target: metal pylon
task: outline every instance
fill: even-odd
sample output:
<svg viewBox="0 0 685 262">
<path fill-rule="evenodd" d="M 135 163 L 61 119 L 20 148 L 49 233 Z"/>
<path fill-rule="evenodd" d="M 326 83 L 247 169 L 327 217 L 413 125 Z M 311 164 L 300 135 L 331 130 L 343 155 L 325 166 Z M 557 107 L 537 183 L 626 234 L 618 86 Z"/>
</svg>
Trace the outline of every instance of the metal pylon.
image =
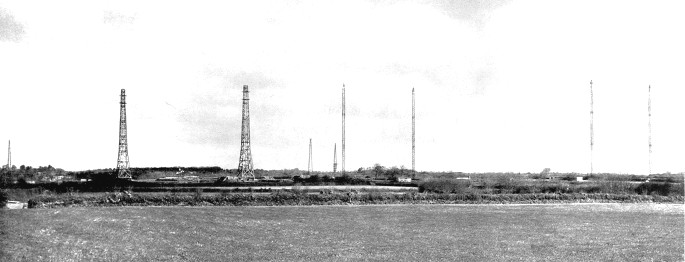
<svg viewBox="0 0 685 262">
<path fill-rule="evenodd" d="M 117 178 L 124 179 L 131 179 L 131 173 L 129 169 L 129 160 L 127 138 L 127 132 L 126 109 L 126 104 L 125 97 L 126 99 L 125 89 L 121 89 L 120 102 L 120 117 L 119 140 L 118 156 L 117 165 Z"/>
<path fill-rule="evenodd" d="M 248 85 L 243 85 L 243 97 L 242 118 L 241 141 L 241 146 L 238 169 L 239 173 L 239 179 L 242 181 L 250 180 L 254 180 L 253 164 L 252 159 L 250 141 L 250 127 L 249 104 L 249 94 Z"/>
</svg>

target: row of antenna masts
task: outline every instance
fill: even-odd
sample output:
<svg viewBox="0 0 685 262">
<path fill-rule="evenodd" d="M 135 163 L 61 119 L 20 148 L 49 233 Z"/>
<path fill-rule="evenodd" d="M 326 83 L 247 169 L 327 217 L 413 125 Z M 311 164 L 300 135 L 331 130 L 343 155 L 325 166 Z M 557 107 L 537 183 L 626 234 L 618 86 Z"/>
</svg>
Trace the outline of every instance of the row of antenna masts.
<svg viewBox="0 0 685 262">
<path fill-rule="evenodd" d="M 594 149 L 594 106 L 593 87 L 593 83 L 591 79 L 590 84 L 590 145 L 590 175 L 592 175 L 594 171 L 593 163 L 594 161 L 593 153 Z M 651 175 L 652 163 L 652 133 L 651 116 L 652 118 L 651 109 L 651 84 L 648 87 L 648 141 L 648 147 L 649 151 L 648 160 L 649 161 L 648 168 L 648 175 Z"/>
<path fill-rule="evenodd" d="M 249 95 L 248 86 L 244 84 L 243 89 L 242 123 L 241 134 L 241 147 L 239 163 L 240 180 L 247 180 L 254 179 L 253 167 L 250 141 L 249 106 Z M 131 179 L 131 173 L 129 169 L 129 162 L 127 136 L 125 89 L 121 89 L 120 110 L 119 143 L 117 165 L 117 178 Z M 590 82 L 590 175 L 594 173 L 594 110 L 593 81 Z M 342 90 L 342 147 L 341 151 L 342 159 L 341 173 L 345 175 L 345 116 L 346 112 L 345 103 L 345 86 L 343 83 Z M 412 176 L 416 175 L 415 174 L 415 91 L 412 87 Z M 649 153 L 649 174 L 651 174 L 652 137 L 651 118 L 651 84 L 648 88 L 648 125 L 649 133 L 648 137 Z M 313 172 L 312 146 L 312 141 L 310 137 L 309 150 L 308 173 Z M 337 144 L 334 144 L 334 150 L 333 173 L 337 172 Z M 11 168 L 11 144 L 8 140 L 8 152 L 7 169 Z"/>
<path fill-rule="evenodd" d="M 341 172 L 344 176 L 345 170 L 345 141 L 346 143 L 345 134 L 345 118 L 346 114 L 345 101 L 345 84 L 343 84 L 342 91 L 342 153 L 342 167 Z M 412 87 L 412 177 L 416 176 L 415 175 L 415 112 L 415 91 Z M 310 138 L 309 144 L 309 148 L 308 169 L 307 174 L 313 172 L 312 145 L 312 139 Z M 334 143 L 333 173 L 337 173 L 337 143 Z"/>
</svg>

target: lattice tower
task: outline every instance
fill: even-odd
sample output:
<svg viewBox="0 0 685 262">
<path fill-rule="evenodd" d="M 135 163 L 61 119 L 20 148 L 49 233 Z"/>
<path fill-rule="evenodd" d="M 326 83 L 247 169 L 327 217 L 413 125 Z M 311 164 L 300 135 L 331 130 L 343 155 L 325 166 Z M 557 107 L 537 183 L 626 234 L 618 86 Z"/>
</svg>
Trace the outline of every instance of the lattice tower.
<svg viewBox="0 0 685 262">
<path fill-rule="evenodd" d="M 131 173 L 129 169 L 129 159 L 127 139 L 127 132 L 126 109 L 126 98 L 125 89 L 121 89 L 120 100 L 120 117 L 119 140 L 118 156 L 117 165 L 117 178 L 124 179 L 131 179 Z"/>
<path fill-rule="evenodd" d="M 241 141 L 241 146 L 238 169 L 239 173 L 239 179 L 242 181 L 250 180 L 254 180 L 253 164 L 252 159 L 250 141 L 250 128 L 249 105 L 249 94 L 248 85 L 243 85 L 243 97 L 242 118 Z"/>
</svg>

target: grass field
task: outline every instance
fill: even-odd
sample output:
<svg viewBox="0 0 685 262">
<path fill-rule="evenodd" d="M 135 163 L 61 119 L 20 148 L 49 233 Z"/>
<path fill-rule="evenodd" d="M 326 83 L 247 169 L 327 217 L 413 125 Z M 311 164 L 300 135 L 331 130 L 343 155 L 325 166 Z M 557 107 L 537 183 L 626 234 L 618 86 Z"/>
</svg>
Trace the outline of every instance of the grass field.
<svg viewBox="0 0 685 262">
<path fill-rule="evenodd" d="M 682 204 L 562 204 L 558 205 L 404 205 L 326 206 L 236 207 L 130 207 L 0 210 L 0 261 L 291 261 L 355 261 L 364 260 L 387 261 L 618 261 L 683 261 L 684 212 Z"/>
</svg>

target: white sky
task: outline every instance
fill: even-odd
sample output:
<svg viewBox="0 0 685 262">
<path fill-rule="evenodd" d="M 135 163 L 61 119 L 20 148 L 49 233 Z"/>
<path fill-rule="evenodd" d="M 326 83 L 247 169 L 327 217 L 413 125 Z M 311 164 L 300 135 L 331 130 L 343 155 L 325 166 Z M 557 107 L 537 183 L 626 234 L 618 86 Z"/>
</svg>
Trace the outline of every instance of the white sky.
<svg viewBox="0 0 685 262">
<path fill-rule="evenodd" d="M 547 167 L 559 172 L 589 172 L 589 81 L 594 81 L 595 119 L 595 172 L 648 173 L 647 86 L 652 85 L 653 172 L 685 172 L 684 155 L 685 41 L 682 33 L 684 1 L 215 1 L 112 1 L 104 2 L 0 1 L 0 140 L 11 140 L 14 165 L 51 165 L 71 170 L 116 167 L 120 88 L 127 89 L 130 166 L 206 166 L 237 167 L 240 141 L 241 85 L 250 85 L 252 151 L 255 169 L 307 168 L 309 138 L 313 138 L 314 169 L 331 171 L 334 142 L 341 146 L 341 87 L 344 82 L 347 88 L 346 170 L 378 164 L 411 168 L 411 88 L 416 87 L 416 161 L 418 170 L 480 172 L 492 171 L 538 172 Z"/>
</svg>

